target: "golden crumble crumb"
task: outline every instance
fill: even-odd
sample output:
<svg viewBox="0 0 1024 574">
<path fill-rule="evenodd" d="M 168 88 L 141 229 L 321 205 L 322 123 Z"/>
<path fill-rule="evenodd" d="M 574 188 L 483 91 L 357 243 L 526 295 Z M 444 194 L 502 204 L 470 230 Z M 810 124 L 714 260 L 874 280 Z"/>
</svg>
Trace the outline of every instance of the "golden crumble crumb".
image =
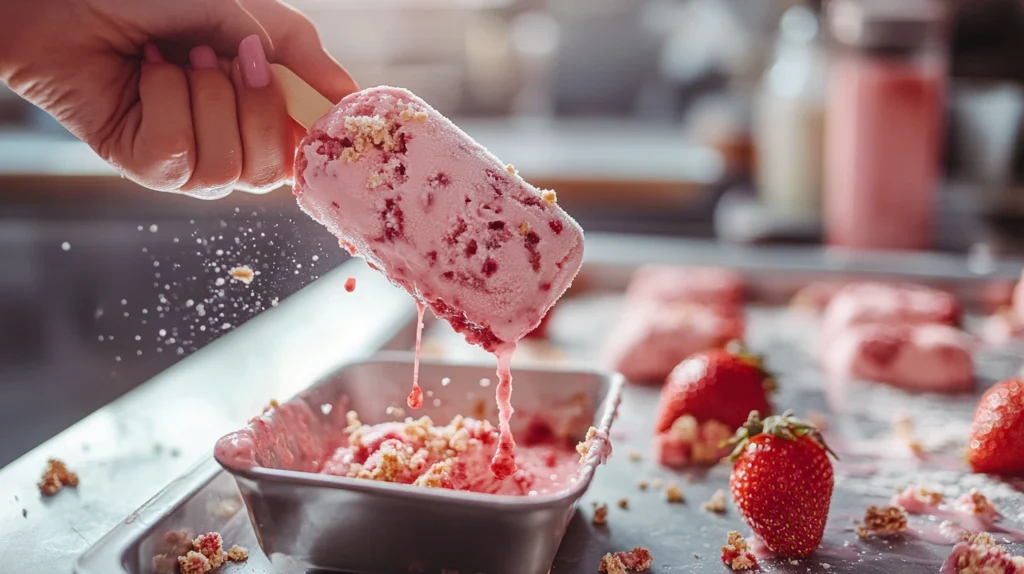
<svg viewBox="0 0 1024 574">
<path fill-rule="evenodd" d="M 702 509 L 705 511 L 721 514 L 726 512 L 726 498 L 725 491 L 721 489 L 715 491 L 709 500 L 702 505 Z"/>
<path fill-rule="evenodd" d="M 372 116 L 350 116 L 345 118 L 344 125 L 352 142 L 352 147 L 358 155 L 375 147 L 387 152 L 395 152 L 397 144 L 393 136 L 393 123 L 378 115 Z"/>
<path fill-rule="evenodd" d="M 798 565 L 800 564 L 799 560 L 791 558 L 789 559 L 788 560 L 789 564 L 794 565 Z"/>
<path fill-rule="evenodd" d="M 398 109 L 400 110 L 400 119 L 407 121 L 413 121 L 426 122 L 429 117 L 428 113 L 420 107 L 408 102 L 403 102 L 398 105 Z"/>
<path fill-rule="evenodd" d="M 69 470 L 65 464 L 60 460 L 52 458 L 48 460 L 47 466 L 38 485 L 41 493 L 45 495 L 53 495 L 60 491 L 64 486 L 75 487 L 79 484 L 79 479 L 77 475 Z"/>
<path fill-rule="evenodd" d="M 639 462 L 643 460 L 642 455 L 638 451 L 632 450 L 627 455 L 629 460 L 633 462 Z"/>
<path fill-rule="evenodd" d="M 196 537 L 192 542 L 192 550 L 201 554 L 207 559 L 211 568 L 214 569 L 220 568 L 227 560 L 228 556 L 223 549 L 223 544 L 221 535 L 216 532 L 210 532 Z"/>
<path fill-rule="evenodd" d="M 414 481 L 413 485 L 428 488 L 443 488 L 445 479 L 451 472 L 453 467 L 453 459 L 446 460 L 432 465 L 428 471 L 420 476 Z"/>
<path fill-rule="evenodd" d="M 607 518 L 608 508 L 606 504 L 600 503 L 595 503 L 595 505 L 592 520 L 593 525 L 605 525 L 607 522 Z"/>
<path fill-rule="evenodd" d="M 209 560 L 205 556 L 198 552 L 194 551 L 189 551 L 186 555 L 177 557 L 181 574 L 205 574 L 211 571 L 212 567 Z"/>
<path fill-rule="evenodd" d="M 520 234 L 524 236 L 528 235 L 531 230 L 531 227 L 529 223 L 523 220 L 518 227 Z"/>
<path fill-rule="evenodd" d="M 627 570 L 618 557 L 610 553 L 604 556 L 599 566 L 599 572 L 609 574 L 627 574 Z"/>
<path fill-rule="evenodd" d="M 577 444 L 576 449 L 582 463 L 584 461 L 592 445 L 592 441 L 597 435 L 598 430 L 594 427 L 590 427 L 588 430 L 584 440 Z"/>
<path fill-rule="evenodd" d="M 249 554 L 247 549 L 243 547 L 238 545 L 234 545 L 227 552 L 229 560 L 233 562 L 243 562 L 247 560 Z"/>
<path fill-rule="evenodd" d="M 723 562 L 733 570 L 738 571 L 755 569 L 758 567 L 756 559 L 750 550 L 748 543 L 739 532 L 731 531 L 727 535 L 727 540 L 726 545 L 721 548 L 721 558 Z"/>
<path fill-rule="evenodd" d="M 342 150 L 341 155 L 342 160 L 346 163 L 353 163 L 359 160 L 360 154 L 353 148 L 346 148 Z"/>
<path fill-rule="evenodd" d="M 648 481 L 644 480 L 640 480 L 639 482 L 638 480 L 638 487 L 641 491 L 645 491 L 648 489 L 649 485 Z"/>
<path fill-rule="evenodd" d="M 618 506 L 623 509 L 628 509 L 629 507 L 629 502 L 627 498 L 623 498 L 618 501 Z"/>
<path fill-rule="evenodd" d="M 937 505 L 942 503 L 945 499 L 944 495 L 938 491 L 932 490 L 926 487 L 919 485 L 913 488 L 913 495 L 916 499 L 929 505 Z"/>
<path fill-rule="evenodd" d="M 367 188 L 371 189 L 375 189 L 379 187 L 384 184 L 384 180 L 380 173 L 374 172 L 369 175 L 366 182 Z"/>
<path fill-rule="evenodd" d="M 543 200 L 547 203 L 552 206 L 556 204 L 557 200 L 556 192 L 553 190 L 542 190 L 541 194 Z"/>
<path fill-rule="evenodd" d="M 901 533 L 907 529 L 907 514 L 905 510 L 897 506 L 887 506 L 883 507 L 871 506 L 866 510 L 862 525 L 857 528 L 856 532 L 859 537 L 866 538 L 872 535 L 885 536 Z"/>
<path fill-rule="evenodd" d="M 653 561 L 653 556 L 648 548 L 640 546 L 638 546 L 627 552 L 615 552 L 613 555 L 622 565 L 626 570 L 641 571 L 649 569 Z"/>
<path fill-rule="evenodd" d="M 926 452 L 923 446 L 917 438 L 914 432 L 912 420 L 907 416 L 900 416 L 894 423 L 894 428 L 896 436 L 917 456 L 923 456 Z"/>
<path fill-rule="evenodd" d="M 683 503 L 685 500 L 683 493 L 676 482 L 670 482 L 667 487 L 665 493 L 667 502 L 672 503 Z"/>
<path fill-rule="evenodd" d="M 230 275 L 232 279 L 247 285 L 251 284 L 255 276 L 255 273 L 252 268 L 247 265 L 233 267 L 230 271 Z"/>
<path fill-rule="evenodd" d="M 511 174 L 516 175 L 517 171 L 512 164 L 507 164 L 506 167 L 506 171 Z"/>
</svg>

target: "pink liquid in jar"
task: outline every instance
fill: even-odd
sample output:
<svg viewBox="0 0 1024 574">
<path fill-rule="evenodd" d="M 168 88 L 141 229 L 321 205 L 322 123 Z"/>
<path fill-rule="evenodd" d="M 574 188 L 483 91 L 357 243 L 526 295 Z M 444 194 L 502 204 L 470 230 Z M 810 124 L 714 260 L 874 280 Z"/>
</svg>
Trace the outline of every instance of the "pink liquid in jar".
<svg viewBox="0 0 1024 574">
<path fill-rule="evenodd" d="M 825 195 L 825 225 L 829 245 L 861 249 L 925 249 L 931 246 L 935 193 L 939 180 L 945 82 L 945 69 L 941 58 L 897 58 L 848 52 L 834 61 L 827 113 Z"/>
</svg>

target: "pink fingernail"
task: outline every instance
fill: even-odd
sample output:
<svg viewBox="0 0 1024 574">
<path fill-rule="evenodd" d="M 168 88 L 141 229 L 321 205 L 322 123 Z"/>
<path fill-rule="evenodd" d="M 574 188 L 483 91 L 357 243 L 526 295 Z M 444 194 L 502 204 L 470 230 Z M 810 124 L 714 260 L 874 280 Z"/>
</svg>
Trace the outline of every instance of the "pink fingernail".
<svg viewBox="0 0 1024 574">
<path fill-rule="evenodd" d="M 161 63 L 165 61 L 159 49 L 154 42 L 147 42 L 144 46 L 143 53 L 144 51 L 144 60 L 148 63 Z"/>
<path fill-rule="evenodd" d="M 250 88 L 263 88 L 269 84 L 271 71 L 259 35 L 252 35 L 242 40 L 239 47 L 238 59 L 244 83 Z"/>
<path fill-rule="evenodd" d="M 199 70 L 214 69 L 219 67 L 217 56 L 212 48 L 204 45 L 195 47 L 190 51 L 189 56 L 190 63 L 193 69 Z"/>
</svg>

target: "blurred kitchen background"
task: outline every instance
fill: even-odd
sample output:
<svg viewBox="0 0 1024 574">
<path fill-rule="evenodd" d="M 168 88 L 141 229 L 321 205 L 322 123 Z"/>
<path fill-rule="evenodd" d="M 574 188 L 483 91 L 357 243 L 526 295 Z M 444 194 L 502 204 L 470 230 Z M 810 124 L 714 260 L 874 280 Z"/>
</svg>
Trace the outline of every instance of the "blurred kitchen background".
<svg viewBox="0 0 1024 574">
<path fill-rule="evenodd" d="M 1019 0 L 836 0 L 829 2 L 788 0 L 293 0 L 318 23 L 328 47 L 362 85 L 402 85 L 421 95 L 538 186 L 556 188 L 560 201 L 588 230 L 676 235 L 755 243 L 823 243 L 842 248 L 938 249 L 987 256 L 1024 253 L 1024 148 L 1021 144 L 1024 107 L 1024 3 Z M 0 466 L 303 286 L 345 259 L 335 240 L 298 210 L 286 188 L 264 197 L 239 194 L 211 203 L 142 190 L 122 179 L 56 123 L 8 92 L 0 91 L 0 394 Z M 250 287 L 224 280 L 229 268 L 247 263 L 260 273 Z"/>
</svg>

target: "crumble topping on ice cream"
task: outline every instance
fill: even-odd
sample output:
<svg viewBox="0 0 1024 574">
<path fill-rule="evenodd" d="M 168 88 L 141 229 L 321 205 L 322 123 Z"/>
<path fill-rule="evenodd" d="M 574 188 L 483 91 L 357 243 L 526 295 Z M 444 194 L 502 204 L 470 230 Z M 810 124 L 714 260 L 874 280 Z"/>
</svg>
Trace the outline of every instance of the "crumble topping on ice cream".
<svg viewBox="0 0 1024 574">
<path fill-rule="evenodd" d="M 958 510 L 968 513 L 975 516 L 980 516 L 995 520 L 1002 516 L 987 497 L 976 489 L 972 489 L 955 501 L 953 506 Z"/>
<path fill-rule="evenodd" d="M 857 529 L 857 535 L 862 538 L 866 538 L 872 535 L 885 536 L 903 533 L 907 528 L 907 513 L 903 508 L 896 506 L 887 506 L 883 507 L 869 506 L 866 511 L 862 524 Z"/>
<path fill-rule="evenodd" d="M 721 561 L 735 571 L 749 570 L 756 569 L 758 566 L 755 556 L 751 551 L 750 546 L 740 533 L 736 531 L 730 531 L 727 535 L 726 545 L 721 548 Z"/>
<path fill-rule="evenodd" d="M 324 463 L 322 472 L 332 475 L 404 484 L 426 488 L 439 488 L 497 494 L 526 495 L 543 494 L 569 488 L 576 479 L 580 464 L 570 444 L 554 440 L 538 443 L 527 440 L 517 451 L 517 467 L 521 470 L 506 478 L 499 478 L 490 470 L 490 460 L 498 440 L 498 429 L 487 421 L 455 416 L 448 425 L 435 425 L 429 417 L 369 425 L 362 423 L 357 413 L 350 411 L 346 414 L 347 445 L 337 449 Z M 541 433 L 549 438 L 552 433 Z"/>
<path fill-rule="evenodd" d="M 650 551 L 645 547 L 639 546 L 628 552 L 618 552 L 606 554 L 603 558 L 599 567 L 599 572 L 610 574 L 627 574 L 628 571 L 641 571 L 649 569 L 653 561 L 653 557 Z"/>
<path fill-rule="evenodd" d="M 721 514 L 726 513 L 726 495 L 724 490 L 720 489 L 715 491 L 709 500 L 703 504 L 701 508 L 705 511 Z"/>
<path fill-rule="evenodd" d="M 1006 548 L 996 544 L 992 536 L 986 533 L 968 533 L 954 547 L 940 571 L 944 574 L 1019 574 L 1024 573 L 1024 557 L 1011 555 Z"/>
<path fill-rule="evenodd" d="M 79 483 L 79 478 L 74 472 L 70 471 L 64 463 L 57 459 L 49 459 L 45 470 L 39 483 L 39 488 L 41 493 L 48 496 L 53 495 L 60 491 L 64 486 L 77 487 Z"/>
</svg>

